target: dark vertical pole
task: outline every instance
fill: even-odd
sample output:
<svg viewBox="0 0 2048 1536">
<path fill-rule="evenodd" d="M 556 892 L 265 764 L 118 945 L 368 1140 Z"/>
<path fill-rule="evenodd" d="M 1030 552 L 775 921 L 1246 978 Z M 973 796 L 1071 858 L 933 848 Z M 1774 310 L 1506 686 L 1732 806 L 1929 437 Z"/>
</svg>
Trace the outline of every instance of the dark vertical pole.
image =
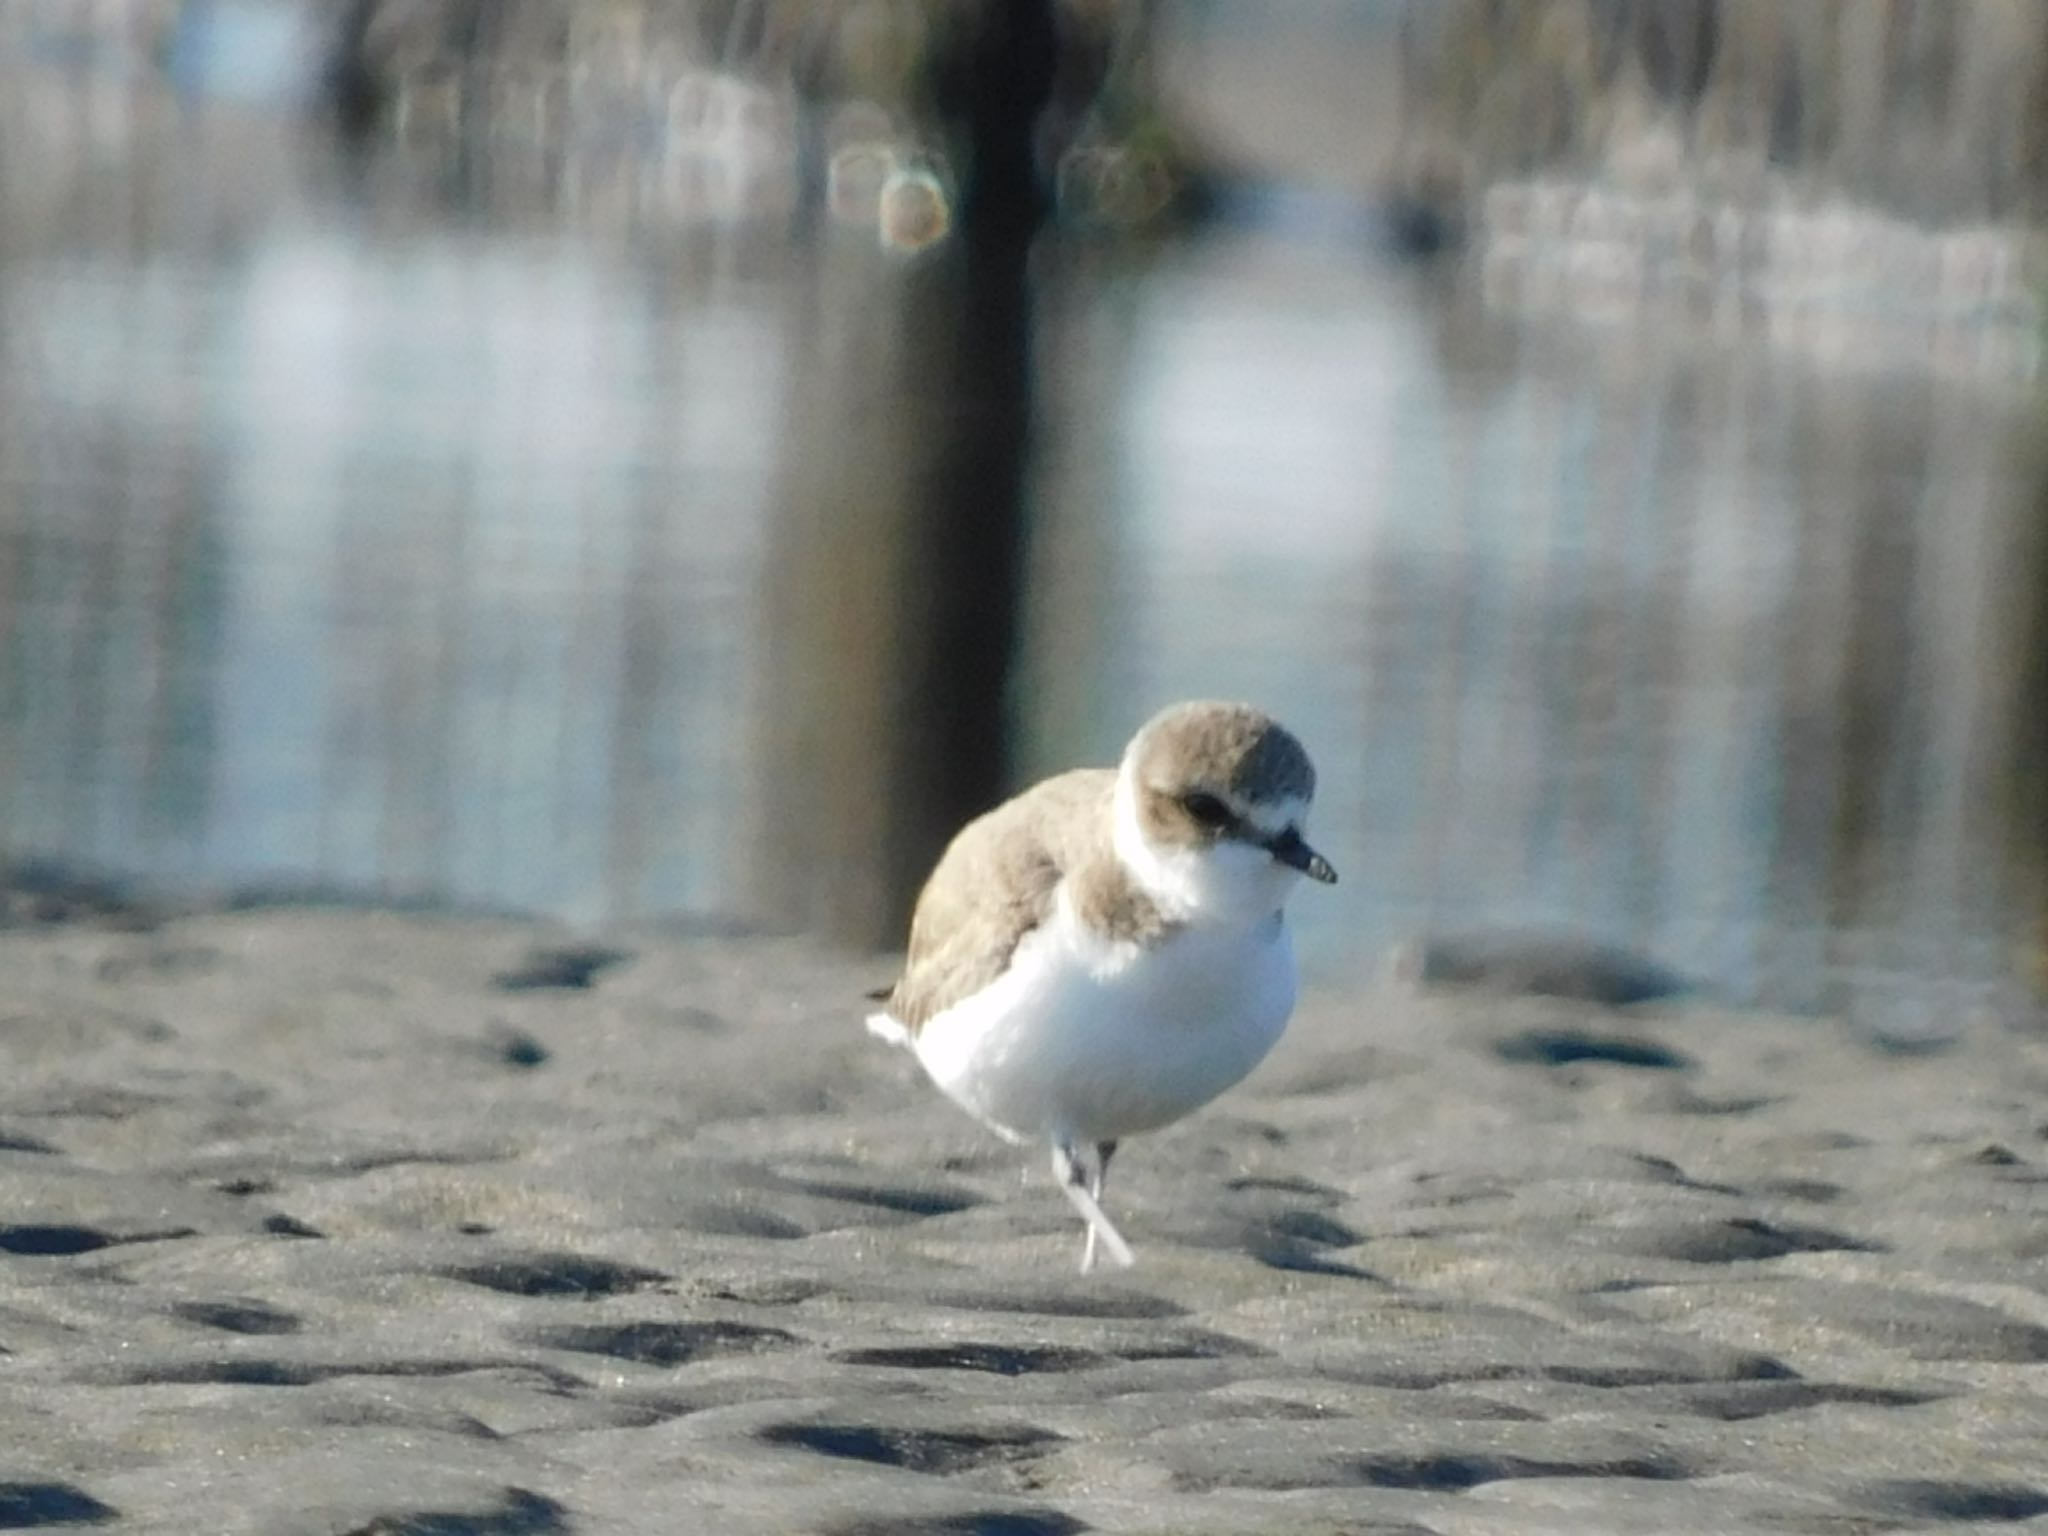
<svg viewBox="0 0 2048 1536">
<path fill-rule="evenodd" d="M 1007 698 L 1017 649 L 1032 408 L 1030 252 L 1047 214 L 1034 154 L 1037 125 L 1054 86 L 1054 0 L 962 0 L 955 33 L 926 76 L 960 153 L 951 240 L 917 254 L 863 259 L 820 242 L 799 253 L 818 288 L 794 317 L 783 491 L 765 580 L 755 806 L 736 866 L 752 916 L 862 944 L 900 945 L 909 908 L 945 840 L 1011 787 Z"/>
<path fill-rule="evenodd" d="M 2017 890 L 2009 894 L 2033 924 L 2029 962 L 2042 1000 L 2048 1003 L 2048 752 L 2042 749 L 2042 723 L 2048 720 L 2048 531 L 2048 460 L 2037 449 L 2029 455 L 2026 471 L 2033 483 L 2026 504 L 2012 520 L 2014 586 L 2016 695 L 2011 702 L 2015 750 L 2009 768 L 2011 832 L 2022 850 L 2014 861 Z"/>
<path fill-rule="evenodd" d="M 1009 786 L 1007 695 L 1018 631 L 1027 467 L 1032 423 L 1030 252 L 1048 211 L 1035 153 L 1038 122 L 1053 93 L 1058 53 L 1053 0 L 989 0 L 947 66 L 940 93 L 968 144 L 967 177 L 960 209 L 961 279 L 950 333 L 933 337 L 934 358 L 953 395 L 941 418 L 950 423 L 922 503 L 911 519 L 912 585 L 925 621 L 910 627 L 900 778 L 903 795 L 923 813 L 903 820 L 891 845 L 889 889 L 905 909 L 944 840 L 965 820 L 997 803 Z"/>
<path fill-rule="evenodd" d="M 336 33 L 326 77 L 327 99 L 337 127 L 345 140 L 354 142 L 366 139 L 379 122 L 385 106 L 385 88 L 369 55 L 369 36 L 381 0 L 347 0 Z"/>
</svg>

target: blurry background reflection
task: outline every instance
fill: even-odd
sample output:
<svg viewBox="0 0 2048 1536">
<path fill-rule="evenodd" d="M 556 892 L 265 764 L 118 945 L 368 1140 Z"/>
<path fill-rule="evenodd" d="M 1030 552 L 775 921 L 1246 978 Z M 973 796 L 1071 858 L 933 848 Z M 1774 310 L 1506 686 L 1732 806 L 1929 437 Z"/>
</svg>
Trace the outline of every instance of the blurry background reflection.
<svg viewBox="0 0 2048 1536">
<path fill-rule="evenodd" d="M 980 0 L 19 0 L 0 9 L 0 853 L 21 890 L 94 873 L 201 896 L 371 899 L 790 928 L 888 946 L 930 857 L 957 821 L 1040 772 L 1108 757 L 1146 712 L 1186 694 L 1252 697 L 1297 726 L 1324 770 L 1316 828 L 1346 883 L 1301 910 L 1305 959 L 1324 981 L 1370 974 L 1398 940 L 1468 932 L 1569 932 L 1652 955 L 1736 1001 L 1932 1018 L 2032 1007 L 2047 835 L 2038 211 L 2048 190 L 2048 10 L 1987 0 L 1529 0 Z"/>
</svg>

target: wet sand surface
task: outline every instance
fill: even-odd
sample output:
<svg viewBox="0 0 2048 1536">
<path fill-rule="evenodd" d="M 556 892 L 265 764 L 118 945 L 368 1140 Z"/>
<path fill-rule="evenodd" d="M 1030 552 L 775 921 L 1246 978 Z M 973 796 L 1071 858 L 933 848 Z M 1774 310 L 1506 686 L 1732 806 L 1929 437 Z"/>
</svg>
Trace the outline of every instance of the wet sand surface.
<svg viewBox="0 0 2048 1536">
<path fill-rule="evenodd" d="M 1273 1059 L 1248 1083 L 1196 1119 L 1125 1148 L 1106 1200 L 1141 1257 L 1128 1274 L 1078 1276 L 1079 1229 L 1042 1163 L 982 1133 L 860 1029 L 860 996 L 889 966 L 789 941 L 622 933 L 595 953 L 538 924 L 277 908 L 133 925 L 88 919 L 0 932 L 0 1528 L 538 1536 L 554 1533 L 1567 1532 L 2048 1529 L 2048 1036 L 1986 1018 L 1916 1052 L 1878 1046 L 1833 1021 L 1420 990 L 1311 994 Z"/>
</svg>

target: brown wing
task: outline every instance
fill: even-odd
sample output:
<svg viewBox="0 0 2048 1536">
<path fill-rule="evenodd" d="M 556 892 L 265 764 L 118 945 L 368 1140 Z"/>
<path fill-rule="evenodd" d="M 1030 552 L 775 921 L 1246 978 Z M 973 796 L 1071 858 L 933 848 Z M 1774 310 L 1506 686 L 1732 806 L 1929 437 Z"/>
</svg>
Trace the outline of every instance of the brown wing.
<svg viewBox="0 0 2048 1536">
<path fill-rule="evenodd" d="M 1114 770 L 1083 768 L 1048 779 L 965 826 L 949 844 L 922 891 L 913 916 L 904 973 L 887 996 L 886 1012 L 915 1033 L 928 1019 L 992 983 L 1002 973 L 1020 941 L 1050 915 L 1060 879 L 1106 847 L 1109 807 L 1115 784 Z"/>
</svg>

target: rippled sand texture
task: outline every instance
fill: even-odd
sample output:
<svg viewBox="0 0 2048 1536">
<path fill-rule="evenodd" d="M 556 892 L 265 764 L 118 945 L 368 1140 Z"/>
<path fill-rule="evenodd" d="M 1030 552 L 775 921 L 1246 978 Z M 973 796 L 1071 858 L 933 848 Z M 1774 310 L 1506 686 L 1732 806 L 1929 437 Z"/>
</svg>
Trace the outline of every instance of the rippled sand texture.
<svg viewBox="0 0 2048 1536">
<path fill-rule="evenodd" d="M 861 1031 L 859 994 L 888 968 L 781 942 L 628 937 L 620 955 L 537 953 L 560 939 L 537 928 L 303 909 L 183 918 L 137 933 L 94 919 L 0 933 L 0 1525 L 262 1533 L 851 1532 L 1858 1532 L 2048 1517 L 2048 1043 L 2000 1024 L 1967 1025 L 1950 1049 L 1884 1053 L 1832 1023 L 1684 1010 L 1630 1017 L 1563 1003 L 1440 994 L 1313 997 L 1268 1067 L 1210 1113 L 1126 1149 L 1109 1200 L 1142 1260 L 1128 1277 L 1077 1276 L 1078 1229 L 1040 1164 L 984 1136 Z"/>
</svg>

